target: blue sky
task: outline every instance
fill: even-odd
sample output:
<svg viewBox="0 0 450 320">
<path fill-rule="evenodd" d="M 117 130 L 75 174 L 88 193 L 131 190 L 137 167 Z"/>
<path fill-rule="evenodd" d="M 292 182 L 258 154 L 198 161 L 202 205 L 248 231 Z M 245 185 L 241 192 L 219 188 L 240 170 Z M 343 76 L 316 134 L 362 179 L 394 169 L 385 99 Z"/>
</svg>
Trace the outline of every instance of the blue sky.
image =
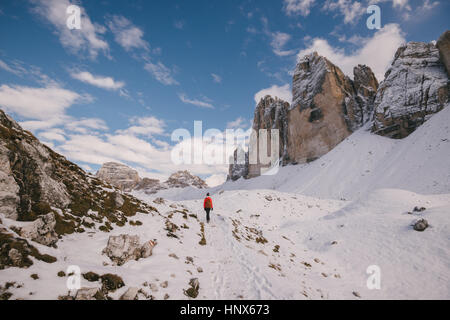
<svg viewBox="0 0 450 320">
<path fill-rule="evenodd" d="M 203 120 L 203 129 L 250 128 L 256 101 L 266 93 L 290 100 L 291 74 L 299 57 L 314 50 L 327 57 L 349 75 L 357 63 L 370 65 L 380 81 L 399 44 L 408 41 L 433 41 L 448 27 L 449 1 L 377 0 L 345 1 L 292 0 L 162 1 L 84 1 L 52 0 L 8 1 L 0 2 L 0 106 L 44 142 L 88 170 L 95 172 L 104 161 L 118 161 L 136 168 L 142 175 L 163 179 L 176 170 L 188 169 L 206 179 L 212 185 L 224 181 L 227 165 L 174 165 L 169 157 L 174 144 L 169 137 L 176 128 L 185 128 L 192 131 L 194 120 Z M 66 9 L 72 3 L 82 9 L 81 30 L 68 30 Z M 381 30 L 371 30 L 366 27 L 367 7 L 376 3 L 381 9 Z"/>
</svg>

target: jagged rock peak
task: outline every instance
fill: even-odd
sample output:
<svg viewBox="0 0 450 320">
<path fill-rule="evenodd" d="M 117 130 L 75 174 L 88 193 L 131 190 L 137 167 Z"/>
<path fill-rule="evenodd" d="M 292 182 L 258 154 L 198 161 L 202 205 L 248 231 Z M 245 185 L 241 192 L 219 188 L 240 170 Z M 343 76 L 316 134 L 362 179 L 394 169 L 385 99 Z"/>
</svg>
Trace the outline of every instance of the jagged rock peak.
<svg viewBox="0 0 450 320">
<path fill-rule="evenodd" d="M 331 71 L 330 62 L 324 57 L 320 56 L 316 51 L 310 54 L 305 56 L 299 60 L 294 72 L 293 79 L 293 96 L 291 108 L 299 106 L 303 109 L 313 106 L 314 102 L 313 100 L 316 94 L 320 92 L 326 73 Z"/>
<path fill-rule="evenodd" d="M 394 138 L 404 138 L 412 132 L 433 114 L 441 110 L 449 100 L 449 80 L 443 64 L 440 60 L 439 51 L 434 43 L 410 42 L 398 48 L 392 63 L 385 76 L 385 80 L 381 83 L 375 100 L 375 119 L 373 129 L 376 133 Z"/>
<path fill-rule="evenodd" d="M 126 191 L 130 191 L 137 186 L 140 181 L 139 175 L 137 171 L 123 164 L 118 163 L 114 162 L 108 162 L 103 164 L 99 171 L 96 174 L 98 178 L 122 190 Z"/>
<path fill-rule="evenodd" d="M 186 187 L 191 186 L 202 189 L 204 188 L 208 188 L 208 185 L 200 177 L 192 175 L 189 171 L 185 170 L 183 171 L 178 171 L 171 175 L 165 183 L 169 188 L 182 188 Z"/>
<path fill-rule="evenodd" d="M 340 69 L 326 58 L 321 56 L 315 52 L 301 58 L 296 66 L 293 78 L 293 103 L 288 112 L 287 156 L 290 162 L 301 163 L 312 161 L 325 154 L 365 123 L 370 120 L 373 109 L 373 103 L 378 84 L 376 79 L 369 67 L 358 65 L 354 70 L 355 82 L 346 76 Z"/>
</svg>

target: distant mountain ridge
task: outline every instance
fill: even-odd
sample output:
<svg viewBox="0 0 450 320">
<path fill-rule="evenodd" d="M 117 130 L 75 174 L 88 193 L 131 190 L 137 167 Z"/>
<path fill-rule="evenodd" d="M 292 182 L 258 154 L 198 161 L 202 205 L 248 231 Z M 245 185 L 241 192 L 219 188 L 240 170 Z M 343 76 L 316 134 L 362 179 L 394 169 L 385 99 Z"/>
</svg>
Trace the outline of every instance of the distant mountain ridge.
<svg viewBox="0 0 450 320">
<path fill-rule="evenodd" d="M 96 175 L 100 179 L 124 191 L 129 192 L 134 190 L 138 191 L 142 191 L 148 194 L 153 194 L 161 190 L 173 188 L 184 188 L 190 186 L 201 189 L 207 188 L 208 186 L 204 180 L 197 176 L 193 175 L 188 171 L 178 171 L 172 174 L 166 181 L 162 182 L 157 179 L 143 178 L 141 179 L 137 171 L 123 164 L 112 162 L 107 162 L 100 168 Z"/>
</svg>

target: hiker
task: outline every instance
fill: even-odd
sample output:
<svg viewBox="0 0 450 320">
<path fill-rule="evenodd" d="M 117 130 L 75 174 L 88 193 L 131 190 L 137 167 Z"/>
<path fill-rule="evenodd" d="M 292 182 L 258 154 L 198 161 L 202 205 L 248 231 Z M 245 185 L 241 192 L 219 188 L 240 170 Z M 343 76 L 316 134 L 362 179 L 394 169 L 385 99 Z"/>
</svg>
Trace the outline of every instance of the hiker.
<svg viewBox="0 0 450 320">
<path fill-rule="evenodd" d="M 204 200 L 204 209 L 206 212 L 206 218 L 208 224 L 210 220 L 210 211 L 213 210 L 213 205 L 212 200 L 209 193 L 207 193 L 207 195 L 205 199 Z"/>
</svg>

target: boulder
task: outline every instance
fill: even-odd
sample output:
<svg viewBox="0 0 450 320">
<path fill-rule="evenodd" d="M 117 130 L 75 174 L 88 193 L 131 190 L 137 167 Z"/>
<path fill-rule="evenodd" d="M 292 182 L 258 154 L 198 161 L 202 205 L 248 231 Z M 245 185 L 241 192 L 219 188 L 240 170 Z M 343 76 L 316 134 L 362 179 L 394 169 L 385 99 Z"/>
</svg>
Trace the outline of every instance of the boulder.
<svg viewBox="0 0 450 320">
<path fill-rule="evenodd" d="M 51 246 L 55 244 L 58 240 L 58 236 L 55 230 L 56 223 L 55 214 L 52 212 L 38 217 L 35 221 L 31 222 L 26 226 L 19 229 L 19 233 L 22 237 L 27 238 L 39 243 L 47 246 Z"/>
<path fill-rule="evenodd" d="M 414 230 L 421 232 L 428 228 L 428 221 L 424 219 L 420 219 L 416 221 L 413 226 Z"/>
<path fill-rule="evenodd" d="M 99 288 L 80 288 L 77 292 L 75 296 L 75 300 L 105 300 L 105 297 Z"/>
<path fill-rule="evenodd" d="M 133 260 L 137 260 L 141 258 L 146 258 L 151 256 L 153 247 L 157 244 L 153 241 L 148 241 L 142 245 L 140 242 L 139 236 L 135 235 L 132 236 L 123 234 L 118 236 L 109 236 L 107 247 L 103 251 L 114 263 L 120 266 L 128 261 Z"/>
<path fill-rule="evenodd" d="M 184 294 L 189 297 L 196 299 L 199 293 L 199 289 L 200 287 L 198 278 L 192 278 L 189 283 L 190 286 L 191 287 L 186 290 L 184 290 Z"/>
<path fill-rule="evenodd" d="M 105 292 L 113 292 L 116 290 L 125 286 L 125 284 L 123 280 L 120 276 L 113 274 L 105 274 L 100 277 L 102 284 L 102 291 Z"/>
<path fill-rule="evenodd" d="M 129 287 L 126 292 L 120 297 L 120 300 L 137 300 L 138 298 L 139 289 L 135 287 Z"/>
</svg>

